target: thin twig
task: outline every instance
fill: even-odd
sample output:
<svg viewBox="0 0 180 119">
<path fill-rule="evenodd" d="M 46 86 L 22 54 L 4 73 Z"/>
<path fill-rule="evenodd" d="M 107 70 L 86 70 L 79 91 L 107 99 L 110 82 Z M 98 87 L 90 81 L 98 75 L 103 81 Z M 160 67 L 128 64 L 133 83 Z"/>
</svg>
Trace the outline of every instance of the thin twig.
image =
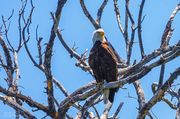
<svg viewBox="0 0 180 119">
<path fill-rule="evenodd" d="M 173 109 L 177 109 L 177 106 L 173 104 L 172 103 L 172 102 L 167 99 L 163 97 L 162 100 L 163 101 L 170 107 Z"/>
<path fill-rule="evenodd" d="M 165 65 L 166 64 L 162 64 L 161 67 L 159 80 L 158 89 L 162 86 L 164 77 Z"/>
<path fill-rule="evenodd" d="M 119 28 L 124 38 L 126 44 L 127 46 L 128 42 L 126 38 L 125 37 L 124 31 L 120 17 L 120 12 L 117 1 L 119 0 L 113 0 L 114 2 L 114 10 L 116 14 L 116 18 L 118 25 Z"/>
<path fill-rule="evenodd" d="M 128 48 L 127 50 L 129 40 L 128 33 L 128 19 L 129 15 L 128 14 L 129 0 L 126 0 L 125 7 L 126 8 L 125 13 L 125 25 L 124 32 L 126 44 L 126 49 L 128 52 Z"/>
<path fill-rule="evenodd" d="M 115 112 L 112 118 L 113 119 L 117 118 L 117 116 L 121 110 L 124 103 L 122 102 L 121 102 Z"/>
<path fill-rule="evenodd" d="M 143 46 L 142 37 L 142 33 L 141 35 L 142 31 L 142 25 L 141 27 L 142 21 L 142 14 L 144 6 L 145 0 L 142 0 L 139 11 L 138 20 L 138 33 L 139 45 L 141 53 L 141 58 L 143 59 L 145 55 Z"/>
<path fill-rule="evenodd" d="M 131 24 L 131 40 L 129 41 L 128 39 L 127 52 L 127 65 L 131 64 L 130 63 L 130 62 L 132 51 L 134 40 L 136 27 L 135 29 L 135 23 L 131 13 L 129 9 L 129 6 L 127 6 L 126 11 L 127 9 L 127 13 L 131 22 L 132 26 Z"/>
<path fill-rule="evenodd" d="M 169 44 L 169 41 L 172 35 L 173 30 L 172 27 L 172 23 L 174 19 L 174 18 L 180 9 L 180 2 L 173 11 L 166 25 L 166 27 L 162 36 L 161 42 L 161 46 L 159 47 L 166 49 Z"/>
<path fill-rule="evenodd" d="M 37 24 L 36 31 L 36 38 L 38 51 L 39 65 L 42 66 L 42 61 L 43 63 L 42 56 L 42 51 L 41 48 L 42 50 L 41 46 L 41 42 L 43 38 L 42 37 L 38 37 L 38 26 Z"/>
<path fill-rule="evenodd" d="M 144 92 L 141 86 L 139 81 L 135 81 L 133 84 L 136 90 L 137 95 L 138 97 L 139 109 L 143 108 L 142 107 L 146 102 Z"/>
<path fill-rule="evenodd" d="M 7 27 L 6 22 L 9 21 L 11 19 L 14 13 L 14 9 L 13 9 L 11 14 L 6 21 L 3 15 L 2 18 L 2 20 L 5 31 L 5 36 L 9 46 L 10 46 L 11 50 L 14 51 L 14 48 L 11 43 L 8 36 L 9 26 L 10 28 L 10 21 L 8 26 Z"/>
<path fill-rule="evenodd" d="M 100 119 L 100 115 L 99 115 L 98 111 L 95 106 L 92 106 L 92 107 L 94 110 L 96 114 L 97 118 L 98 119 Z"/>
<path fill-rule="evenodd" d="M 21 32 L 22 32 L 22 37 L 24 44 L 25 49 L 30 59 L 34 65 L 35 66 L 41 70 L 43 71 L 43 68 L 40 66 L 39 65 L 35 60 L 30 52 L 28 47 L 27 44 L 27 43 L 30 39 L 30 35 L 29 30 L 27 30 L 28 29 L 29 29 L 31 22 L 32 16 L 34 9 L 34 7 L 32 7 L 26 22 L 25 18 L 21 17 L 24 16 L 24 12 L 23 11 L 20 15 L 19 13 L 19 17 L 23 18 L 25 20 L 25 24 Z M 28 36 L 26 39 L 26 29 L 28 34 Z M 20 45 L 19 47 L 21 47 Z"/>
</svg>

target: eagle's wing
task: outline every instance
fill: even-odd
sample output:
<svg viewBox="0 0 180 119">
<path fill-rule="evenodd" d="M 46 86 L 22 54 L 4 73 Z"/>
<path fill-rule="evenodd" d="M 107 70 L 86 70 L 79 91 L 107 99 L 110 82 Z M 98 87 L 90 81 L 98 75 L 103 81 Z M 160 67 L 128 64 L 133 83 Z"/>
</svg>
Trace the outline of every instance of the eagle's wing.
<svg viewBox="0 0 180 119">
<path fill-rule="evenodd" d="M 108 44 L 109 48 L 110 48 L 117 59 L 117 63 L 121 65 L 123 67 L 127 67 L 126 63 L 125 62 L 118 54 L 114 48 L 109 41 Z"/>
<path fill-rule="evenodd" d="M 111 55 L 109 57 L 111 57 L 111 59 L 114 59 L 115 62 L 118 63 L 119 62 L 119 57 L 118 54 L 117 54 L 114 52 L 115 51 L 114 48 L 112 46 L 109 42 L 104 42 L 104 43 L 102 43 L 102 46 L 107 53 Z M 117 55 L 117 56 L 116 55 Z M 117 56 L 118 56 L 118 57 Z"/>
<path fill-rule="evenodd" d="M 92 49 L 91 49 L 88 61 L 91 68 L 92 68 L 95 78 L 97 82 L 103 82 L 105 80 L 107 82 L 117 81 L 118 72 L 117 68 L 117 64 L 118 60 L 115 54 L 114 53 L 113 49 L 110 47 L 109 46 L 108 42 L 102 42 L 104 43 L 99 42 L 95 44 L 94 45 Z M 114 99 L 115 92 L 117 92 L 118 88 L 111 88 L 113 89 L 109 89 L 106 95 L 104 95 L 104 101 L 106 104 L 108 100 L 112 103 Z M 104 94 L 106 92 L 105 90 Z"/>
<path fill-rule="evenodd" d="M 117 59 L 118 63 L 125 63 L 123 59 L 119 56 L 117 52 L 111 44 L 112 43 L 108 42 L 109 47 L 113 52 Z"/>
</svg>

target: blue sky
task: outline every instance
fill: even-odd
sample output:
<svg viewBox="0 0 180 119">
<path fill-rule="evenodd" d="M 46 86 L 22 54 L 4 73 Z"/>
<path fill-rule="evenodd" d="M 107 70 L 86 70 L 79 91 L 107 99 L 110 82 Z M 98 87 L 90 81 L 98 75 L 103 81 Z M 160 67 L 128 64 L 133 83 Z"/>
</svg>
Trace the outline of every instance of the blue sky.
<svg viewBox="0 0 180 119">
<path fill-rule="evenodd" d="M 83 53 L 86 49 L 90 50 L 92 43 L 91 39 L 94 28 L 85 16 L 81 8 L 78 0 L 69 0 L 63 10 L 59 28 L 63 29 L 62 34 L 67 43 L 71 48 L 75 42 L 76 44 L 78 53 Z M 180 0 L 150 0 L 145 3 L 143 15 L 146 15 L 145 19 L 142 24 L 142 35 L 146 55 L 159 47 L 163 31 L 171 13 Z M 54 75 L 64 86 L 70 93 L 82 86 L 93 80 L 93 77 L 75 66 L 76 61 L 75 59 L 71 59 L 69 55 L 57 39 L 56 40 L 53 53 L 52 66 L 52 70 Z M 21 77 L 19 81 L 19 88 L 23 94 L 30 96 L 35 100 L 47 105 L 47 99 L 46 94 L 43 93 L 45 85 L 45 77 L 42 72 L 33 66 L 24 49 L 19 52 L 19 61 Z M 52 24 L 52 20 L 49 12 L 55 12 L 57 1 L 47 0 L 34 0 L 35 7 L 31 29 L 31 39 L 28 45 L 34 57 L 37 59 L 37 52 L 35 36 L 35 29 L 38 24 L 39 28 L 38 32 L 39 36 L 43 37 L 43 43 L 48 41 Z M 110 0 L 105 9 L 103 14 L 101 23 L 107 37 L 112 44 L 123 59 L 126 59 L 125 44 L 122 35 L 118 29 L 113 6 L 113 2 Z M 123 119 L 135 119 L 138 112 L 136 108 L 138 105 L 137 100 L 127 97 L 129 92 L 130 96 L 136 97 L 136 94 L 133 85 L 126 85 L 123 87 L 128 89 L 121 89 L 116 95 L 115 102 L 110 114 L 114 112 L 120 102 L 124 102 L 124 105 L 119 115 Z M 19 37 L 17 24 L 18 20 L 18 11 L 21 6 L 20 1 L 10 0 L 1 0 L 0 9 L 1 7 L 0 15 L 7 17 L 11 14 L 12 9 L 14 9 L 14 15 L 12 18 L 9 33 L 9 37 L 14 46 L 16 46 Z M 151 86 L 152 82 L 157 82 L 159 77 L 159 68 L 156 68 L 145 77 L 141 79 L 142 86 L 145 92 L 146 99 L 148 100 L 152 97 Z M 175 111 L 171 110 L 167 105 L 162 102 L 157 104 L 152 110 L 159 119 L 171 119 L 175 117 Z M 170 43 L 171 45 L 177 42 L 180 37 L 180 16 L 178 13 L 173 23 L 174 32 Z M 85 0 L 88 9 L 94 18 L 96 18 L 97 9 L 103 0 Z M 0 113 L 4 119 L 9 119 L 13 118 L 14 112 L 12 109 L 0 102 Z M 136 22 L 140 3 L 140 0 L 133 0 L 130 4 L 130 9 Z M 174 61 L 167 64 L 165 79 L 169 76 L 169 73 L 173 71 L 173 69 L 177 68 L 177 62 L 179 58 Z M 131 63 L 135 59 L 140 60 L 139 43 L 135 43 L 134 45 Z M 121 19 L 124 24 L 124 1 L 120 1 L 118 2 L 121 12 Z M 60 101 L 65 98 L 62 93 L 55 87 L 55 91 L 58 101 Z M 4 75 L 3 68 L 0 71 L 1 79 L 0 85 L 5 86 Z M 46 115 L 41 112 L 35 112 L 34 114 L 39 118 L 40 118 Z M 78 112 L 72 108 L 68 113 L 73 116 Z M 97 107 L 98 110 L 102 110 L 104 104 L 99 104 Z M 135 42 L 138 42 L 137 35 L 135 37 Z M 25 107 L 29 108 L 26 104 Z M 2 24 L 1 20 L 0 24 Z"/>
</svg>

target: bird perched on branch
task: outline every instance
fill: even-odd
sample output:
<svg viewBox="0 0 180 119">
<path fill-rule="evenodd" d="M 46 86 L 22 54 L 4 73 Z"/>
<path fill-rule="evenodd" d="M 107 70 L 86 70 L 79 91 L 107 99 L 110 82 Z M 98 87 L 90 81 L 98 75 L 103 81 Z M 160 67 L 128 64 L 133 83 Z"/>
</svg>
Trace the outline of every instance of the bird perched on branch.
<svg viewBox="0 0 180 119">
<path fill-rule="evenodd" d="M 107 41 L 105 37 L 105 33 L 103 29 L 102 30 L 101 28 L 94 31 L 92 40 L 93 42 L 93 46 L 90 52 L 89 59 L 88 61 L 90 66 L 93 71 L 93 73 L 95 77 L 97 83 L 103 83 L 105 80 L 107 83 L 110 82 L 117 81 L 118 75 L 118 69 L 117 64 L 122 62 L 122 61 L 115 50 L 114 49 L 111 44 Z M 113 103 L 115 94 L 118 90 L 118 88 L 112 88 L 110 89 L 104 90 L 103 93 L 104 103 L 106 104 L 109 100 L 112 104 Z"/>
</svg>

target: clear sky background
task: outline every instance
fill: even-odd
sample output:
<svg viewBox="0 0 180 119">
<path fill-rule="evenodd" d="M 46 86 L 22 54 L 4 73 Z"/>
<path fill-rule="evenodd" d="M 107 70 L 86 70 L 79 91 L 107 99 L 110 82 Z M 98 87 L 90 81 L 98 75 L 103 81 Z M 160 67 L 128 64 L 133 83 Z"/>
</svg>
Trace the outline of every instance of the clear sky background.
<svg viewBox="0 0 180 119">
<path fill-rule="evenodd" d="M 78 53 L 83 53 L 86 49 L 90 50 L 92 43 L 91 39 L 94 28 L 84 14 L 81 8 L 78 0 L 69 0 L 63 9 L 62 15 L 59 27 L 63 29 L 62 34 L 67 43 L 71 48 L 75 42 L 76 44 Z M 142 24 L 142 35 L 146 55 L 147 54 L 159 48 L 163 31 L 171 13 L 180 0 L 147 0 L 145 4 L 143 15 L 146 15 L 145 19 Z M 54 49 L 52 63 L 52 67 L 53 75 L 62 83 L 69 93 L 71 93 L 82 86 L 93 80 L 93 77 L 75 66 L 76 60 L 71 58 L 59 41 L 56 38 Z M 44 87 L 46 86 L 45 81 L 45 76 L 37 68 L 33 66 L 24 49 L 19 52 L 19 61 L 21 78 L 19 81 L 19 90 L 24 94 L 31 97 L 35 100 L 47 105 L 47 99 Z M 39 36 L 43 37 L 43 43 L 46 43 L 49 39 L 51 27 L 53 22 L 49 13 L 56 11 L 57 0 L 34 0 L 35 11 L 34 11 L 31 29 L 31 39 L 28 45 L 34 57 L 37 57 L 37 52 L 35 36 L 35 30 L 37 25 L 39 25 L 38 34 Z M 125 43 L 121 33 L 120 32 L 117 24 L 112 0 L 109 1 L 103 13 L 101 25 L 105 32 L 107 37 L 112 44 L 123 59 L 126 59 Z M 119 115 L 123 119 L 135 119 L 137 115 L 138 109 L 137 111 L 138 104 L 136 99 L 128 98 L 128 94 L 133 97 L 137 97 L 133 85 L 125 85 L 124 88 L 119 90 L 115 97 L 115 102 L 111 111 L 110 114 L 114 112 L 120 102 L 124 102 L 124 105 Z M 14 46 L 17 46 L 19 36 L 18 33 L 18 12 L 21 6 L 20 0 L 0 0 L 0 15 L 2 16 L 8 17 L 14 8 L 14 15 L 12 18 L 9 33 L 9 37 Z M 156 68 L 145 77 L 140 80 L 145 93 L 146 100 L 148 100 L 152 97 L 151 86 L 152 82 L 157 82 L 159 78 L 159 67 Z M 175 116 L 175 111 L 169 108 L 165 103 L 161 102 L 154 106 L 151 111 L 156 115 L 158 119 L 173 119 Z M 180 13 L 175 18 L 173 25 L 174 30 L 170 45 L 175 44 L 180 38 Z M 5 119 L 10 119 L 14 118 L 14 110 L 0 102 L 0 118 Z M 85 0 L 88 9 L 95 19 L 97 11 L 102 1 L 103 0 Z M 137 18 L 140 2 L 140 0 L 131 0 L 130 8 L 137 26 Z M 167 64 L 165 79 L 168 79 L 169 73 L 179 66 L 179 57 L 175 60 Z M 133 54 L 131 64 L 135 59 L 140 60 L 140 56 L 137 33 L 135 37 L 135 42 L 133 50 Z M 124 0 L 120 0 L 118 2 L 121 12 L 121 19 L 124 24 Z M 6 87 L 7 86 L 4 80 L 5 75 L 3 69 L 0 69 L 0 85 Z M 59 102 L 64 99 L 63 94 L 55 87 L 55 94 Z M 39 119 L 46 115 L 42 112 L 33 112 Z M 71 108 L 68 113 L 73 116 L 78 112 Z M 103 104 L 99 104 L 96 108 L 102 112 Z M 27 9 L 25 13 L 29 13 Z M 29 108 L 26 104 L 25 107 Z M 2 24 L 1 19 L 0 24 Z"/>
</svg>

